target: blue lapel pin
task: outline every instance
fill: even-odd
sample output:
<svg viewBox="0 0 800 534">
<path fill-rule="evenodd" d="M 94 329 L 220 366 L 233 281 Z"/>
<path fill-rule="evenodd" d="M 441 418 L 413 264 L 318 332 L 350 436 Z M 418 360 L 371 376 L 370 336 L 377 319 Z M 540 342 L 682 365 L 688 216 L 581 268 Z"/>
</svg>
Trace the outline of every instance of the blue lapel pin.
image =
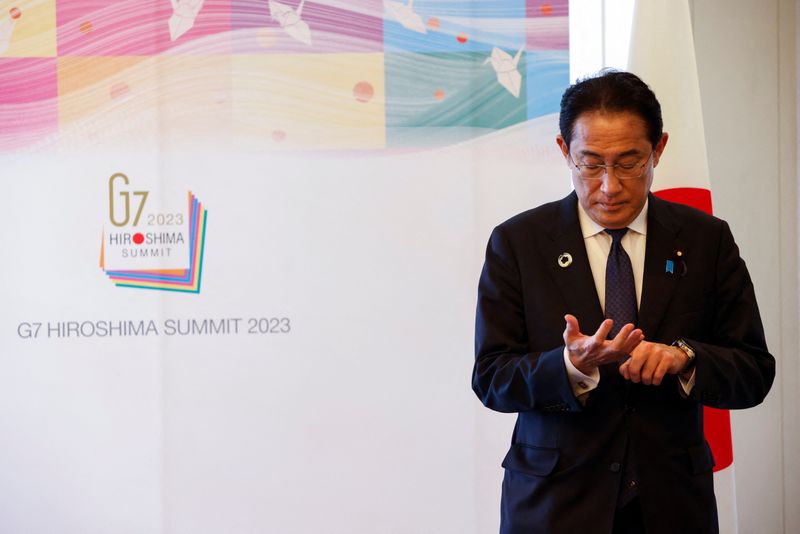
<svg viewBox="0 0 800 534">
<path fill-rule="evenodd" d="M 666 263 L 665 272 L 670 274 L 674 274 L 674 264 L 673 260 L 666 260 Z"/>
</svg>

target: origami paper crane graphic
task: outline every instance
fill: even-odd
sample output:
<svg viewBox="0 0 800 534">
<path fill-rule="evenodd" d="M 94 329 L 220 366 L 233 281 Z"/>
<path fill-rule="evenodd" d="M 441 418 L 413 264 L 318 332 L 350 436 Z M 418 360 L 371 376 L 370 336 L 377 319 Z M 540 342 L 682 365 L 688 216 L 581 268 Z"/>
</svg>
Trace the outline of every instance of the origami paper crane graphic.
<svg viewBox="0 0 800 534">
<path fill-rule="evenodd" d="M 506 52 L 496 47 L 494 47 L 490 56 L 485 60 L 484 64 L 490 63 L 495 71 L 499 83 L 505 88 L 515 97 L 519 97 L 521 86 L 521 75 L 517 69 L 517 65 L 524 47 L 521 47 L 513 58 Z"/>
<path fill-rule="evenodd" d="M 16 22 L 15 18 L 10 14 L 1 18 L 0 19 L 0 55 L 4 54 L 8 50 Z"/>
<path fill-rule="evenodd" d="M 301 0 L 300 4 L 296 10 L 286 5 L 273 0 L 269 0 L 269 5 L 270 13 L 273 20 L 277 21 L 287 34 L 293 38 L 307 45 L 312 45 L 310 30 L 308 24 L 300 18 L 305 0 Z"/>
<path fill-rule="evenodd" d="M 413 0 L 409 0 L 407 5 L 400 2 L 385 0 L 383 5 L 403 27 L 412 31 L 425 34 L 427 30 L 420 15 L 413 11 Z"/>
<path fill-rule="evenodd" d="M 173 42 L 192 28 L 199 12 L 203 6 L 204 0 L 171 0 L 173 10 L 173 14 L 169 20 L 170 37 Z"/>
</svg>

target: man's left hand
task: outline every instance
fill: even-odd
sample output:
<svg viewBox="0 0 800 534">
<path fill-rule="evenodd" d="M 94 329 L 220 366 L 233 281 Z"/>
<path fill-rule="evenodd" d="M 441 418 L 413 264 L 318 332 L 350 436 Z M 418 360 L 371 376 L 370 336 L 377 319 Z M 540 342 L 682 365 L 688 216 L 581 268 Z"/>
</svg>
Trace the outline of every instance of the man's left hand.
<svg viewBox="0 0 800 534">
<path fill-rule="evenodd" d="M 641 382 L 647 385 L 659 385 L 666 374 L 678 374 L 683 370 L 688 361 L 688 356 L 680 349 L 665 344 L 642 341 L 631 353 L 631 357 L 619 366 L 619 371 L 625 379 L 637 383 Z"/>
</svg>

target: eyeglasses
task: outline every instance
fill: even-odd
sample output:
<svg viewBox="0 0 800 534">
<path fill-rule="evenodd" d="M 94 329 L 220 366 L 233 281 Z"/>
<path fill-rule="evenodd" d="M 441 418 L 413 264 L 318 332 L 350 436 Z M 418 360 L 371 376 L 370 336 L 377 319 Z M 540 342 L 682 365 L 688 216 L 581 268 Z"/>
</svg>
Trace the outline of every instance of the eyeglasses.
<svg viewBox="0 0 800 534">
<path fill-rule="evenodd" d="M 585 180 L 598 180 L 602 179 L 603 175 L 609 172 L 609 169 L 613 168 L 616 178 L 620 180 L 631 180 L 640 178 L 644 174 L 644 170 L 654 152 L 651 152 L 643 163 L 606 165 L 598 164 L 577 164 L 569 153 L 570 160 L 577 170 L 581 178 Z"/>
</svg>

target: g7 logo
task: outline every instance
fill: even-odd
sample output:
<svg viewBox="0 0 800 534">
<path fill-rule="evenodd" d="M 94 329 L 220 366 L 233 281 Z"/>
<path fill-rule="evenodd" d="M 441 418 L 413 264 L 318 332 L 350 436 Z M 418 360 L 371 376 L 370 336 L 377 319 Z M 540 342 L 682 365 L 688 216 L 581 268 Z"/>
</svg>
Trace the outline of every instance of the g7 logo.
<svg viewBox="0 0 800 534">
<path fill-rule="evenodd" d="M 125 186 L 129 185 L 129 179 L 124 173 L 116 173 L 109 178 L 108 186 L 109 194 L 109 217 L 112 224 L 119 227 L 127 225 L 130 219 L 131 207 L 131 196 L 140 198 L 133 222 L 133 226 L 137 226 L 149 193 L 148 191 L 123 191 L 115 192 L 115 182 L 122 180 Z M 121 198 L 123 217 L 120 221 L 115 215 L 115 195 Z"/>
</svg>

